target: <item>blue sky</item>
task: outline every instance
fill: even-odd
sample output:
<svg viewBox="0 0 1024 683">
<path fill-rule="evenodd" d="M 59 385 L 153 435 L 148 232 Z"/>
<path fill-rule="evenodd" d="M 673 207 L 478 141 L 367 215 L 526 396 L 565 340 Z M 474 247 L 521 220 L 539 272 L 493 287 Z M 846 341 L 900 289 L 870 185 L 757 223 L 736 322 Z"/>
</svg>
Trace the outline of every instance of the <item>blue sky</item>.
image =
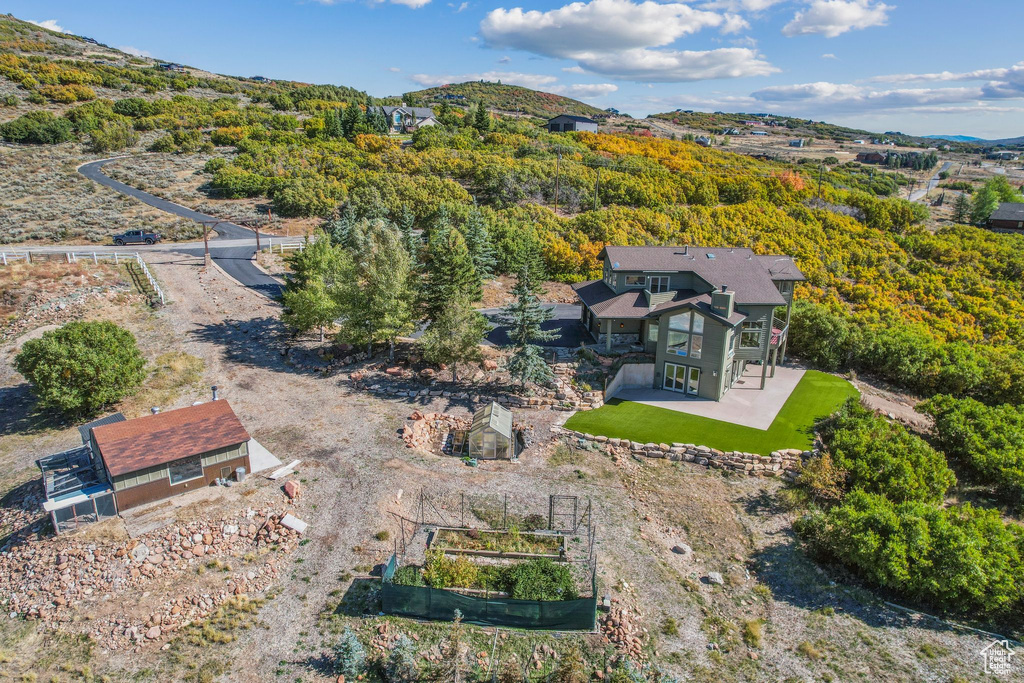
<svg viewBox="0 0 1024 683">
<path fill-rule="evenodd" d="M 899 130 L 914 134 L 962 134 L 993 138 L 1024 135 L 1024 45 L 1015 37 L 1024 23 L 1024 1 L 1007 0 L 699 0 L 672 3 L 649 0 L 518 1 L 487 3 L 458 0 L 176 0 L 160 2 L 9 0 L 0 11 L 93 38 L 113 46 L 224 73 L 350 85 L 380 97 L 447 82 L 485 78 L 555 92 L 640 116 L 677 108 L 788 114 L 878 130 Z"/>
</svg>

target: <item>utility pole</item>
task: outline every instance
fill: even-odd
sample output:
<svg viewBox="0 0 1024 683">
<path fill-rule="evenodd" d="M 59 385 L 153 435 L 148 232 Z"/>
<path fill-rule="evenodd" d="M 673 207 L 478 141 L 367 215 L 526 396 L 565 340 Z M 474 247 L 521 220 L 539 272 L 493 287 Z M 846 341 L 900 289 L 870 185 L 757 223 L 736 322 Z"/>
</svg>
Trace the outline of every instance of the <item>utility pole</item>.
<svg viewBox="0 0 1024 683">
<path fill-rule="evenodd" d="M 601 167 L 600 164 L 597 168 L 597 172 L 595 184 L 594 197 L 594 211 L 597 211 L 599 207 L 599 191 L 600 183 Z"/>
<path fill-rule="evenodd" d="M 554 210 L 556 214 L 558 210 L 559 188 L 559 183 L 560 163 L 561 153 L 559 150 L 556 154 L 556 173 L 554 193 Z"/>
<path fill-rule="evenodd" d="M 819 166 L 818 193 L 818 199 L 821 200 L 822 191 L 822 187 L 823 173 L 824 163 L 821 163 Z"/>
</svg>

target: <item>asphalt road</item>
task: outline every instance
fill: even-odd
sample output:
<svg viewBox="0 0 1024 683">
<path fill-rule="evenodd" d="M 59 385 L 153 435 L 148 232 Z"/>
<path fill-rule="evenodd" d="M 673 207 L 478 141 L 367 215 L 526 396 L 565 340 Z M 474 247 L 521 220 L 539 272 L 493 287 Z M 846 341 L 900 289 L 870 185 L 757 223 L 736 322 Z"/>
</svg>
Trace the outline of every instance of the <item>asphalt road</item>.
<svg viewBox="0 0 1024 683">
<path fill-rule="evenodd" d="M 924 198 L 930 190 L 936 189 L 940 181 L 940 174 L 946 171 L 951 167 L 953 162 L 947 160 L 943 165 L 928 182 L 923 189 L 913 192 L 909 199 L 912 201 L 916 201 Z"/>
<path fill-rule="evenodd" d="M 216 224 L 216 235 L 209 242 L 211 259 L 231 277 L 240 283 L 272 298 L 279 298 L 282 288 L 281 283 L 255 266 L 253 260 L 255 252 L 254 230 L 227 221 Z M 162 211 L 199 223 L 214 223 L 220 219 L 187 208 L 112 179 L 103 173 L 102 167 L 114 159 L 106 159 L 85 164 L 77 170 L 84 176 L 98 183 L 135 198 Z M 187 245 L 160 245 L 166 247 L 177 246 L 174 250 L 197 256 L 203 256 L 203 245 L 195 246 L 191 243 Z M 128 245 L 134 248 L 147 249 L 144 245 Z"/>
<path fill-rule="evenodd" d="M 539 342 L 538 346 L 553 347 L 578 347 L 582 343 L 589 343 L 593 342 L 580 320 L 580 305 L 556 303 L 544 305 L 554 313 L 552 319 L 542 325 L 542 330 L 556 333 L 557 338 L 549 341 Z M 497 324 L 496 318 L 501 309 L 493 308 L 478 311 L 495 325 L 486 337 L 487 341 L 497 346 L 504 346 L 510 343 L 508 336 L 508 328 Z"/>
</svg>

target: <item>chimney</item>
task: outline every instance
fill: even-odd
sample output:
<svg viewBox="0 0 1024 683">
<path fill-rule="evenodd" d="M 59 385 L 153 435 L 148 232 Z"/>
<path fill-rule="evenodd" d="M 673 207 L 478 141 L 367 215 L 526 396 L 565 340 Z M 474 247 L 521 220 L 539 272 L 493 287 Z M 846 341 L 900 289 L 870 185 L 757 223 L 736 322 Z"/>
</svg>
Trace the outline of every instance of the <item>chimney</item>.
<svg viewBox="0 0 1024 683">
<path fill-rule="evenodd" d="M 711 296 L 711 306 L 713 311 L 717 314 L 728 319 L 734 312 L 734 293 L 728 290 L 727 285 L 722 285 L 720 291 L 713 292 Z"/>
<path fill-rule="evenodd" d="M 211 387 L 212 393 L 212 400 L 215 401 L 219 399 L 219 388 L 216 384 Z"/>
<path fill-rule="evenodd" d="M 161 408 L 157 407 L 152 407 L 151 410 L 151 414 L 155 415 L 160 413 Z"/>
</svg>

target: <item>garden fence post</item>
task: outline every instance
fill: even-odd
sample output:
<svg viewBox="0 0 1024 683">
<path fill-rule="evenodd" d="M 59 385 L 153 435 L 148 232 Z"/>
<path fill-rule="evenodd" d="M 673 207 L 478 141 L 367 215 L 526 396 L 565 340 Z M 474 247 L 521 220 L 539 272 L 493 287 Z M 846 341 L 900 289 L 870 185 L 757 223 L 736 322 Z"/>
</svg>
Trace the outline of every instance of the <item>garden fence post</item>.
<svg viewBox="0 0 1024 683">
<path fill-rule="evenodd" d="M 93 256 L 94 264 L 98 264 L 98 257 L 96 252 L 93 252 L 92 255 Z"/>
<path fill-rule="evenodd" d="M 26 255 L 27 262 L 31 264 L 32 262 L 31 252 L 27 252 Z"/>
<path fill-rule="evenodd" d="M 4 266 L 8 265 L 7 264 L 7 259 L 6 252 L 2 252 L 4 253 L 0 253 L 0 257 L 2 257 L 2 261 Z"/>
</svg>

